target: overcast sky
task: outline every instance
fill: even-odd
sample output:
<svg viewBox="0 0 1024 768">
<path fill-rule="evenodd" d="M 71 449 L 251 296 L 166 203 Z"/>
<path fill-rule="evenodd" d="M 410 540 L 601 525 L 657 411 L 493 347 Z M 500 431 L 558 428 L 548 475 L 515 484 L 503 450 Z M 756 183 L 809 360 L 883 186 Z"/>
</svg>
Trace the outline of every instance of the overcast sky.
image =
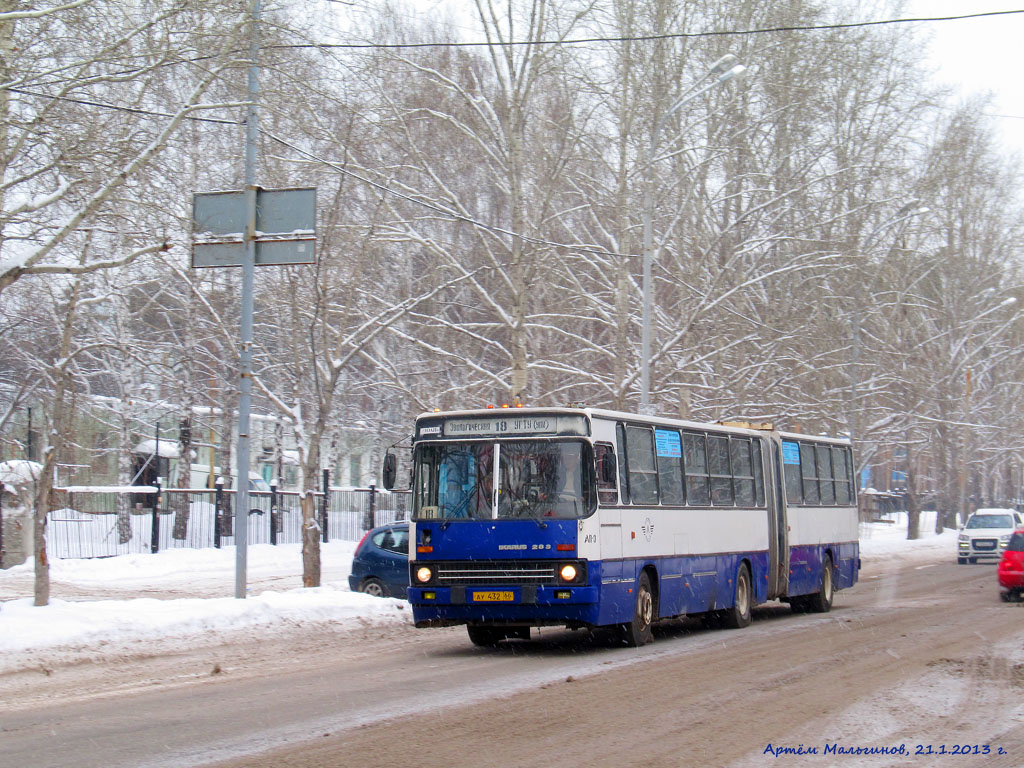
<svg viewBox="0 0 1024 768">
<path fill-rule="evenodd" d="M 929 23 L 925 28 L 932 33 L 931 60 L 938 69 L 938 76 L 942 82 L 958 86 L 965 96 L 979 92 L 991 91 L 996 99 L 990 112 L 1004 116 L 996 122 L 1007 144 L 1024 155 L 1024 13 L 1011 15 Z M 964 15 L 991 11 L 1024 10 L 1024 0 L 908 0 L 904 18 Z"/>
<path fill-rule="evenodd" d="M 957 87 L 965 97 L 975 93 L 991 91 L 996 97 L 990 112 L 1001 116 L 996 123 L 1007 144 L 1024 155 L 1024 13 L 917 24 L 920 33 L 931 36 L 931 61 L 936 68 L 939 81 Z M 906 0 L 902 18 L 932 18 L 1024 9 L 1024 0 Z M 464 0 L 409 0 L 418 15 L 427 19 L 446 15 L 451 19 L 464 19 L 455 25 L 463 30 L 466 39 L 480 39 L 476 26 Z M 880 20 L 875 3 L 863 3 L 862 21 Z"/>
</svg>

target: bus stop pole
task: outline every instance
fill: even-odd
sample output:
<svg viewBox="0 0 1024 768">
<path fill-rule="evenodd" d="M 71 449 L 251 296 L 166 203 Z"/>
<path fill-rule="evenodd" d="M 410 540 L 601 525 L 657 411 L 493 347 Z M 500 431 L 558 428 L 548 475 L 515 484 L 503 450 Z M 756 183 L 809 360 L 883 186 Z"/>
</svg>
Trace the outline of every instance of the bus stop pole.
<svg viewBox="0 0 1024 768">
<path fill-rule="evenodd" d="M 270 517 L 269 540 L 271 545 L 277 545 L 277 521 L 279 513 L 278 510 L 277 481 L 275 480 L 270 485 Z"/>
<path fill-rule="evenodd" d="M 236 566 L 235 599 L 246 598 L 247 548 L 247 529 L 249 505 L 250 415 L 252 376 L 252 353 L 254 314 L 254 290 L 256 219 L 256 188 L 255 184 L 257 123 L 257 102 L 259 94 L 258 68 L 260 0 L 252 0 L 248 78 L 248 99 L 245 141 L 245 191 L 247 207 L 247 222 L 245 234 L 245 251 L 242 266 L 241 331 L 237 466 L 235 522 Z"/>
<path fill-rule="evenodd" d="M 159 474 L 160 468 L 160 426 L 158 421 L 156 426 L 155 435 L 155 443 L 153 457 L 154 464 L 153 469 L 154 484 L 156 488 L 156 493 L 154 494 L 151 506 L 151 531 L 150 552 L 154 554 L 158 553 L 159 549 L 160 527 L 159 512 L 160 480 Z"/>
</svg>

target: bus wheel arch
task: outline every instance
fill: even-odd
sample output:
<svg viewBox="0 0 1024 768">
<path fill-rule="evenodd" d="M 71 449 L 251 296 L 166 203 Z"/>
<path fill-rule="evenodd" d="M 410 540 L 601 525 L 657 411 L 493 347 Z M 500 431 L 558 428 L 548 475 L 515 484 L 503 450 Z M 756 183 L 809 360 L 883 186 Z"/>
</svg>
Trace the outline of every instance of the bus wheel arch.
<svg viewBox="0 0 1024 768">
<path fill-rule="evenodd" d="M 751 611 L 754 600 L 754 594 L 751 563 L 745 559 L 738 564 L 734 585 L 733 605 L 722 612 L 722 622 L 725 627 L 736 629 L 748 626 L 751 622 Z"/>
<path fill-rule="evenodd" d="M 633 603 L 633 616 L 630 621 L 620 625 L 620 630 L 626 644 L 632 647 L 637 647 L 649 643 L 653 640 L 652 627 L 654 621 L 657 617 L 657 596 L 653 584 L 657 584 L 657 579 L 652 580 L 651 575 L 655 571 L 650 567 L 645 567 L 639 574 L 636 585 Z"/>
</svg>

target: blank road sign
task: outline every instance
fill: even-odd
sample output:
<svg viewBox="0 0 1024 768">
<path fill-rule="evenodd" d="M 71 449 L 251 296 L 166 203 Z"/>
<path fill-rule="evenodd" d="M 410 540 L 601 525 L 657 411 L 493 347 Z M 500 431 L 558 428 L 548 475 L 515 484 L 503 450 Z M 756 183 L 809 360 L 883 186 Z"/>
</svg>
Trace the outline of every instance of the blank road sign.
<svg viewBox="0 0 1024 768">
<path fill-rule="evenodd" d="M 316 188 L 300 188 L 267 190 L 258 188 L 256 192 L 255 242 L 255 265 L 315 264 L 315 230 Z M 245 236 L 247 221 L 246 195 L 244 190 L 195 194 L 193 200 L 193 230 L 192 267 L 223 267 L 242 266 L 245 252 Z"/>
</svg>

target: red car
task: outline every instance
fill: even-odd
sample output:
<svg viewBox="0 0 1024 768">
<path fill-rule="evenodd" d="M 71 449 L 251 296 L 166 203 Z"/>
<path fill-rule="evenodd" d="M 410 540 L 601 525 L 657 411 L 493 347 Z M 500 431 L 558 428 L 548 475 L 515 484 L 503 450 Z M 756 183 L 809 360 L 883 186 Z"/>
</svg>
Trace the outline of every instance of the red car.
<svg viewBox="0 0 1024 768">
<path fill-rule="evenodd" d="M 1000 587 L 1002 601 L 1020 600 L 1024 590 L 1024 528 L 1019 528 L 1013 534 L 1006 548 L 1003 552 L 998 567 L 998 579 Z"/>
</svg>

